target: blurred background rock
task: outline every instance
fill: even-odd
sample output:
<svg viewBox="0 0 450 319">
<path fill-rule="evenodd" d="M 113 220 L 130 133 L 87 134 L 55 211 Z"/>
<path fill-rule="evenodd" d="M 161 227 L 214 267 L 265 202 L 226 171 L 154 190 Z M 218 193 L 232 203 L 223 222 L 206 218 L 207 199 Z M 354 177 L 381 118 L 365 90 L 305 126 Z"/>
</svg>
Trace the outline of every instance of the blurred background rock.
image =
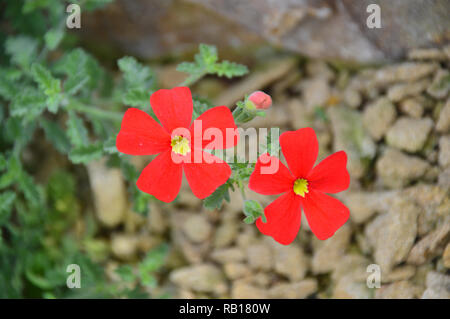
<svg viewBox="0 0 450 319">
<path fill-rule="evenodd" d="M 411 48 L 426 47 L 441 47 L 450 40 L 450 3 L 444 0 L 399 0 L 395 1 L 383 0 L 342 1 L 328 0 L 246 0 L 119 0 L 105 10 L 97 12 L 84 18 L 82 30 L 87 37 L 98 43 L 112 44 L 130 54 L 146 58 L 178 53 L 196 48 L 198 43 L 204 42 L 219 46 L 219 49 L 230 48 L 239 49 L 239 55 L 243 48 L 248 48 L 265 40 L 277 46 L 316 58 L 328 58 L 359 62 L 378 62 L 402 58 Z M 382 29 L 369 29 L 365 23 L 370 14 L 366 10 L 369 4 L 378 4 L 381 9 Z"/>
</svg>

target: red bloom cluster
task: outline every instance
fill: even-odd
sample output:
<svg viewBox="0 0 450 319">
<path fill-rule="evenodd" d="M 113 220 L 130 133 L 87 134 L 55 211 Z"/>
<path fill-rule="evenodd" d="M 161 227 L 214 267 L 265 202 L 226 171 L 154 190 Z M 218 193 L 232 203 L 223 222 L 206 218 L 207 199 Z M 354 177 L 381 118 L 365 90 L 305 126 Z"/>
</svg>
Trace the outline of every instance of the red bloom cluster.
<svg viewBox="0 0 450 319">
<path fill-rule="evenodd" d="M 144 168 L 137 182 L 138 188 L 164 202 L 172 202 L 180 190 L 183 171 L 195 196 L 202 198 L 209 196 L 215 189 L 226 182 L 232 173 L 227 163 L 205 151 L 205 149 L 222 149 L 236 146 L 239 138 L 233 116 L 226 106 L 213 107 L 201 115 L 192 123 L 193 105 L 190 89 L 186 87 L 178 87 L 171 90 L 159 90 L 151 95 L 150 102 L 153 110 L 161 125 L 145 112 L 135 108 L 128 109 L 124 116 L 116 142 L 117 150 L 130 155 L 159 155 Z M 258 160 L 249 181 L 249 188 L 258 193 L 265 195 L 283 194 L 264 209 L 267 222 L 263 222 L 260 217 L 255 224 L 261 232 L 272 237 L 281 244 L 288 245 L 296 238 L 301 222 L 301 213 L 303 209 L 312 232 L 321 240 L 329 238 L 349 219 L 349 209 L 338 200 L 324 193 L 335 193 L 348 189 L 350 178 L 346 168 L 347 160 L 346 153 L 342 151 L 334 153 L 314 167 L 318 152 L 318 142 L 313 128 L 304 128 L 296 131 L 286 132 L 280 136 L 281 149 L 288 165 L 288 168 L 276 157 L 264 154 Z M 271 102 L 263 92 L 256 92 L 249 99 L 261 109 L 270 106 Z M 231 139 L 228 133 L 230 129 L 234 134 Z M 209 130 L 214 130 L 213 136 Z"/>
<path fill-rule="evenodd" d="M 281 149 L 288 165 L 289 169 L 275 157 L 265 154 L 260 157 L 252 174 L 249 181 L 249 188 L 258 193 L 265 195 L 283 194 L 264 209 L 266 224 L 259 218 L 256 223 L 259 230 L 264 234 L 272 237 L 281 244 L 288 245 L 296 238 L 301 222 L 301 210 L 303 209 L 312 232 L 321 240 L 325 240 L 334 234 L 349 218 L 349 209 L 338 200 L 324 193 L 335 193 L 346 190 L 349 186 L 350 178 L 346 168 L 347 158 L 346 153 L 342 151 L 334 153 L 323 160 L 317 166 L 313 167 L 318 155 L 318 143 L 316 135 L 312 128 L 305 128 L 295 131 L 286 132 L 280 135 Z M 271 161 L 278 161 L 279 169 L 273 174 L 263 174 L 261 168 L 272 165 Z"/>
<path fill-rule="evenodd" d="M 125 114 L 116 141 L 116 147 L 120 152 L 131 155 L 159 155 L 144 168 L 137 182 L 137 186 L 141 191 L 151 194 L 161 201 L 170 202 L 174 200 L 178 193 L 181 186 L 183 169 L 187 180 L 195 196 L 202 198 L 209 196 L 217 187 L 225 183 L 230 176 L 231 172 L 229 165 L 220 159 L 202 149 L 211 148 L 209 140 L 203 139 L 203 134 L 209 127 L 221 131 L 223 140 L 217 144 L 227 148 L 235 146 L 238 141 L 238 136 L 232 139 L 226 139 L 225 129 L 237 129 L 232 115 L 229 109 L 224 106 L 215 107 L 208 110 L 198 117 L 192 125 L 193 103 L 190 89 L 186 87 L 177 87 L 170 90 L 159 90 L 151 95 L 150 102 L 153 110 L 161 125 L 145 112 L 135 108 L 128 109 Z M 200 154 L 200 162 L 197 157 L 194 160 L 194 154 Z M 196 123 L 201 123 L 197 127 Z"/>
</svg>

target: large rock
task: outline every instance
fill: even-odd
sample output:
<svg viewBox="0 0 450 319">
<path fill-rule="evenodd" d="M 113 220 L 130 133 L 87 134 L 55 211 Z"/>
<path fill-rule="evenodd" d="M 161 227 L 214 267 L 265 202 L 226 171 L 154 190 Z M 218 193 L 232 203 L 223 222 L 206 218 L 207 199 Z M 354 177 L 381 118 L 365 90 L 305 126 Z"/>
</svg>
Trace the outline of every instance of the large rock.
<svg viewBox="0 0 450 319">
<path fill-rule="evenodd" d="M 88 164 L 87 167 L 91 186 L 94 197 L 94 201 L 97 219 L 105 226 L 112 228 L 120 224 L 124 220 L 127 207 L 127 196 L 124 181 L 120 169 L 107 167 L 104 161 L 95 161 Z"/>
<path fill-rule="evenodd" d="M 243 282 L 236 282 L 232 285 L 231 294 L 231 298 L 236 299 L 263 299 L 268 298 L 268 293 L 265 289 L 257 287 L 253 285 Z"/>
<path fill-rule="evenodd" d="M 422 296 L 423 299 L 450 299 L 450 276 L 435 272 L 432 271 L 427 274 L 426 281 L 426 285 L 427 289 L 424 292 Z"/>
<path fill-rule="evenodd" d="M 347 167 L 351 176 L 354 178 L 359 178 L 363 176 L 370 162 L 375 155 L 376 147 L 372 139 L 363 127 L 361 113 L 351 109 L 343 107 L 334 107 L 329 109 L 330 118 L 334 137 L 333 146 L 334 151 L 345 150 L 348 156 L 348 162 Z"/>
<path fill-rule="evenodd" d="M 205 241 L 209 238 L 212 231 L 212 228 L 205 215 L 203 214 L 193 214 L 188 217 L 182 227 L 182 228 L 188 239 L 195 243 L 200 243 Z"/>
<path fill-rule="evenodd" d="M 219 293 L 224 290 L 224 277 L 221 271 L 215 266 L 208 264 L 201 264 L 193 266 L 185 267 L 174 270 L 170 275 L 170 280 L 177 285 L 183 288 L 198 292 L 209 293 L 215 292 Z"/>
<path fill-rule="evenodd" d="M 429 167 L 428 163 L 420 158 L 415 156 L 410 156 L 396 149 L 388 148 L 377 161 L 376 166 L 376 171 L 381 180 L 384 185 L 390 188 L 400 188 L 415 180 L 416 180 L 424 175 Z"/>
<path fill-rule="evenodd" d="M 376 291 L 376 298 L 383 299 L 408 299 L 419 298 L 421 294 L 421 289 L 418 287 L 407 281 L 400 281 L 387 285 L 383 285 L 380 289 Z"/>
<path fill-rule="evenodd" d="M 368 192 L 358 191 L 352 192 L 348 191 L 341 194 L 339 194 L 339 198 L 343 201 L 350 210 L 350 219 L 354 222 L 358 224 L 365 222 L 377 212 L 387 212 L 391 204 L 393 199 L 397 195 L 397 191 L 373 192 Z"/>
<path fill-rule="evenodd" d="M 269 296 L 272 298 L 295 299 L 302 299 L 307 297 L 311 295 L 316 292 L 318 288 L 317 281 L 314 279 L 306 279 L 299 282 L 291 283 L 279 283 L 270 288 L 269 292 Z"/>
<path fill-rule="evenodd" d="M 292 282 L 297 281 L 303 279 L 308 269 L 308 259 L 299 245 L 293 244 L 287 246 L 277 245 L 274 249 L 275 271 L 291 280 Z"/>
<path fill-rule="evenodd" d="M 334 270 L 338 263 L 340 259 L 345 253 L 350 240 L 351 233 L 351 229 L 349 225 L 345 225 L 336 232 L 334 236 L 324 241 L 315 240 L 314 243 L 315 246 L 313 258 L 311 263 L 313 272 L 317 274 L 324 273 Z"/>
<path fill-rule="evenodd" d="M 419 119 L 403 117 L 396 121 L 394 125 L 388 131 L 386 136 L 386 140 L 389 145 L 399 149 L 404 150 L 410 152 L 417 152 L 421 150 L 424 146 L 428 136 L 433 126 L 433 121 L 428 118 Z"/>
<path fill-rule="evenodd" d="M 442 136 L 439 140 L 439 163 L 442 167 L 446 167 L 450 165 L 450 135 L 445 135 L 447 136 Z"/>
<path fill-rule="evenodd" d="M 389 213 L 377 216 L 366 228 L 365 233 L 371 244 L 374 249 L 374 257 L 377 264 L 379 264 L 382 270 L 387 272 L 391 271 L 392 267 L 400 263 L 406 259 L 414 243 L 417 233 L 417 218 L 420 211 L 418 207 L 412 203 L 399 198 L 392 206 Z"/>
<path fill-rule="evenodd" d="M 111 42 L 127 53 L 144 57 L 153 57 L 159 54 L 191 48 L 200 42 L 204 42 L 233 47 L 245 44 L 253 44 L 260 38 L 310 56 L 322 58 L 334 58 L 364 62 L 394 59 L 404 56 L 409 49 L 420 47 L 439 47 L 448 42 L 449 19 L 450 3 L 444 0 L 423 1 L 419 0 L 398 0 L 394 2 L 387 0 L 362 0 L 358 1 L 346 0 L 339 2 L 331 0 L 297 0 L 283 1 L 261 0 L 187 0 L 183 1 L 165 0 L 131 1 L 122 0 L 114 3 L 102 11 L 83 17 L 81 31 L 85 37 L 96 41 L 100 39 Z M 381 28 L 369 29 L 366 24 L 369 14 L 366 7 L 374 3 L 380 5 Z M 415 58 L 430 58 L 429 54 L 414 54 Z"/>
<path fill-rule="evenodd" d="M 424 237 L 417 243 L 413 247 L 407 259 L 408 263 L 419 265 L 424 264 L 428 260 L 430 260 L 438 255 L 443 249 L 443 245 L 449 240 L 450 228 L 450 218 L 447 218 L 447 220 L 435 230 Z"/>
<path fill-rule="evenodd" d="M 248 262 L 251 268 L 257 270 L 268 270 L 272 269 L 273 264 L 274 260 L 271 247 L 267 244 L 262 243 L 253 244 L 247 247 L 247 256 Z"/>
<path fill-rule="evenodd" d="M 437 120 L 436 128 L 439 132 L 443 132 L 444 133 L 450 131 L 450 98 L 448 98 L 443 108 L 440 112 L 438 122 Z"/>
<path fill-rule="evenodd" d="M 377 141 L 381 139 L 387 131 L 392 123 L 395 119 L 396 113 L 394 105 L 387 99 L 383 97 L 379 99 L 365 108 L 363 115 L 363 122 L 366 129 L 375 140 Z"/>
</svg>

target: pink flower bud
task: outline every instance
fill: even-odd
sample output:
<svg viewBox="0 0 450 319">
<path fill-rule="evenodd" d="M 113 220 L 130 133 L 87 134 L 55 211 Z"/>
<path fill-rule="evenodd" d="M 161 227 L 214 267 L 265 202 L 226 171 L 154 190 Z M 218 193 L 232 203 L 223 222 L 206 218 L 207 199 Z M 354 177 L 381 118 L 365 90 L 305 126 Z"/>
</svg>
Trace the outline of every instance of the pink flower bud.
<svg viewBox="0 0 450 319">
<path fill-rule="evenodd" d="M 254 105 L 256 109 L 267 109 L 272 105 L 272 101 L 271 96 L 261 91 L 254 91 L 248 98 L 248 100 L 252 102 Z"/>
</svg>

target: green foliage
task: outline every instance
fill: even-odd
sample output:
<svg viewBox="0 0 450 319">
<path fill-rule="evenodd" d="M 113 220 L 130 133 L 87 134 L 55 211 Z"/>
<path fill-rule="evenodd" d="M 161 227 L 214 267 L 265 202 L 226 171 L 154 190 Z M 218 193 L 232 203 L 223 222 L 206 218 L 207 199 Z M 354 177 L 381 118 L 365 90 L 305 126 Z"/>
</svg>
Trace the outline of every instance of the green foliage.
<svg viewBox="0 0 450 319">
<path fill-rule="evenodd" d="M 127 105 L 140 108 L 145 111 L 151 113 L 149 98 L 150 95 L 155 88 L 156 82 L 155 75 L 150 68 L 141 64 L 133 57 L 122 57 L 118 62 L 118 66 L 123 74 L 125 93 L 123 96 L 122 102 Z"/>
<path fill-rule="evenodd" d="M 242 76 L 248 73 L 248 70 L 246 66 L 232 62 L 226 61 L 218 62 L 218 55 L 216 47 L 204 44 L 199 44 L 199 53 L 196 54 L 194 58 L 194 62 L 185 62 L 178 65 L 177 70 L 189 74 L 183 85 L 190 85 L 196 82 L 204 76 L 209 74 L 223 76 L 230 78 L 238 76 Z"/>
<path fill-rule="evenodd" d="M 69 158 L 74 164 L 78 164 L 82 163 L 85 164 L 91 161 L 98 159 L 102 156 L 103 152 L 103 145 L 100 143 L 94 143 L 96 144 L 80 145 L 75 147 L 71 150 L 69 154 Z"/>
<path fill-rule="evenodd" d="M 49 140 L 58 151 L 64 154 L 68 153 L 70 149 L 70 141 L 65 132 L 58 123 L 45 119 L 44 118 L 40 124 L 44 131 L 47 139 Z"/>
<path fill-rule="evenodd" d="M 244 220 L 245 223 L 248 224 L 254 223 L 260 216 L 261 218 L 264 223 L 265 222 L 267 221 L 265 215 L 264 216 L 264 211 L 261 205 L 257 201 L 253 200 L 246 200 L 244 204 L 244 208 L 243 210 L 244 214 L 246 217 Z"/>
<path fill-rule="evenodd" d="M 209 196 L 205 199 L 204 199 L 203 203 L 205 207 L 206 208 L 210 210 L 218 209 L 221 207 L 224 200 L 228 202 L 230 201 L 230 199 L 229 190 L 231 186 L 228 182 L 220 186 Z"/>
<path fill-rule="evenodd" d="M 5 47 L 5 52 L 9 55 L 11 59 L 11 63 L 23 68 L 24 69 L 28 69 L 32 62 L 36 59 L 37 55 L 38 47 L 38 43 L 37 39 L 32 38 L 28 36 L 22 35 L 23 36 L 10 37 L 6 40 Z"/>
<path fill-rule="evenodd" d="M 148 287 L 152 288 L 156 287 L 157 283 L 157 279 L 156 275 L 162 268 L 165 264 L 169 249 L 167 244 L 163 244 L 159 246 L 148 252 L 146 256 L 138 264 L 134 266 L 127 264 L 119 266 L 115 271 L 121 278 L 124 281 L 128 283 L 136 283 L 138 287 Z"/>
<path fill-rule="evenodd" d="M 77 172 L 84 170 L 83 165 L 102 158 L 110 166 L 120 168 L 127 184 L 130 206 L 137 213 L 146 215 L 153 197 L 138 190 L 135 183 L 140 173 L 131 163 L 129 157 L 116 151 L 115 140 L 126 107 L 137 107 L 154 116 L 149 100 L 150 94 L 158 89 L 156 75 L 152 68 L 129 56 L 117 61 L 119 71 L 105 69 L 90 52 L 74 46 L 77 42 L 76 34 L 65 34 L 66 1 L 34 0 L 19 0 L 2 3 L 2 18 L 6 18 L 0 29 L 0 152 L 0 298 L 49 298 L 72 297 L 84 298 L 123 297 L 148 297 L 145 291 L 157 284 L 158 273 L 165 263 L 168 247 L 163 245 L 151 251 L 137 264 L 120 266 L 117 272 L 124 281 L 138 284 L 124 288 L 123 283 L 112 283 L 106 279 L 102 263 L 108 252 L 92 217 L 90 198 L 85 195 L 88 183 L 85 176 Z M 215 75 L 230 78 L 248 73 L 247 67 L 228 61 L 220 61 L 215 46 L 201 45 L 193 63 L 181 63 L 178 69 L 189 74 L 188 79 L 179 85 L 191 85 L 206 75 Z M 232 165 L 233 176 L 204 201 L 206 208 L 219 209 L 224 200 L 230 201 L 229 192 L 237 186 L 242 190 L 243 184 L 248 178 L 252 164 Z M 77 263 L 82 269 L 82 290 L 71 290 L 66 287 L 66 266 Z M 213 106 L 208 100 L 195 96 L 193 120 Z M 92 10 L 106 5 L 111 0 L 82 0 L 83 9 Z M 47 157 L 52 157 L 51 171 L 39 161 L 47 161 Z M 42 137 L 49 143 L 41 144 Z"/>
<path fill-rule="evenodd" d="M 47 97 L 46 103 L 49 111 L 56 114 L 60 102 L 62 97 L 60 93 L 61 91 L 61 83 L 59 79 L 55 79 L 51 74 L 46 68 L 39 64 L 34 63 L 31 68 L 31 72 L 34 79 L 38 84 L 41 90 Z"/>
<path fill-rule="evenodd" d="M 71 143 L 76 147 L 81 146 L 86 146 L 89 142 L 88 131 L 84 124 L 83 120 L 72 111 L 68 111 L 68 118 L 66 123 L 67 127 L 67 135 Z"/>
</svg>

